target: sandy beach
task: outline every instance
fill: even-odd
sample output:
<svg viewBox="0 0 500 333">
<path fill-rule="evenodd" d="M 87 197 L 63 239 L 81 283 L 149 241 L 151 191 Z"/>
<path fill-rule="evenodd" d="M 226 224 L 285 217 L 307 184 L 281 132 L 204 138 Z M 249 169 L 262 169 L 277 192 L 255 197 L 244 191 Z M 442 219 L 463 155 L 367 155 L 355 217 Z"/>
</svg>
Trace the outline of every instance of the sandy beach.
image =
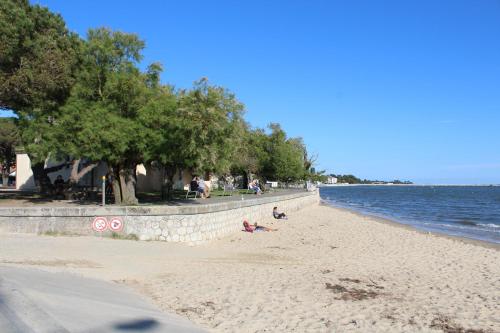
<svg viewBox="0 0 500 333">
<path fill-rule="evenodd" d="M 129 286 L 142 293 L 163 310 L 177 313 L 211 332 L 494 332 L 500 332 L 500 252 L 498 246 L 490 246 L 419 232 L 340 209 L 319 205 L 298 211 L 286 221 L 269 220 L 262 224 L 280 229 L 276 232 L 250 234 L 243 232 L 196 247 L 179 244 L 117 240 L 102 238 L 0 234 L 0 265 L 23 265 L 51 271 L 68 271 L 90 277 L 112 281 Z"/>
</svg>

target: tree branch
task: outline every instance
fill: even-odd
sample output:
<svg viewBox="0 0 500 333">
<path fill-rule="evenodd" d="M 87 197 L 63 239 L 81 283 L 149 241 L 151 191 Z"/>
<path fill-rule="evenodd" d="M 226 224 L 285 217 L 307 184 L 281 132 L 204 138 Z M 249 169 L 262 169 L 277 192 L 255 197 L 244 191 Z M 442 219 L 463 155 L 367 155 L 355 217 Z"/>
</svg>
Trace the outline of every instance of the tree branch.
<svg viewBox="0 0 500 333">
<path fill-rule="evenodd" d="M 99 164 L 97 163 L 92 163 L 86 166 L 81 170 L 78 173 L 78 167 L 80 163 L 81 159 L 78 159 L 73 161 L 73 165 L 70 178 L 70 182 L 75 184 L 85 175 L 93 169 Z"/>
</svg>

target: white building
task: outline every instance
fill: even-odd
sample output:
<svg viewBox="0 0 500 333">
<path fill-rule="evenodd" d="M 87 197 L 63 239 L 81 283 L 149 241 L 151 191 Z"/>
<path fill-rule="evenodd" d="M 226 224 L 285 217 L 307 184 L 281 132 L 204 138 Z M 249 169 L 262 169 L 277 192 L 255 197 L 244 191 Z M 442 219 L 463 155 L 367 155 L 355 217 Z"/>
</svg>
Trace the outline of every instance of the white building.
<svg viewBox="0 0 500 333">
<path fill-rule="evenodd" d="M 332 176 L 327 176 L 327 180 L 326 183 L 329 184 L 336 184 L 337 182 L 337 178 Z"/>
<path fill-rule="evenodd" d="M 16 189 L 31 191 L 36 190 L 36 187 L 31 166 L 31 162 L 29 156 L 25 153 L 21 151 L 16 153 Z M 140 164 L 136 167 L 137 185 L 137 190 L 146 192 L 151 191 L 157 191 L 161 190 L 162 180 L 161 172 L 154 168 Z M 79 182 L 81 185 L 100 188 L 102 181 L 101 177 L 107 174 L 108 169 L 105 163 L 100 163 L 97 167 L 83 177 Z M 187 171 L 178 171 L 174 177 L 175 184 L 174 188 L 178 189 L 182 189 L 189 184 L 192 178 L 191 172 Z M 66 182 L 71 175 L 71 168 L 69 164 L 68 166 L 56 171 L 48 174 L 52 184 L 57 176 L 61 175 Z M 46 168 L 61 163 L 56 161 L 46 161 Z M 211 177 L 211 181 L 216 183 L 217 177 Z"/>
</svg>

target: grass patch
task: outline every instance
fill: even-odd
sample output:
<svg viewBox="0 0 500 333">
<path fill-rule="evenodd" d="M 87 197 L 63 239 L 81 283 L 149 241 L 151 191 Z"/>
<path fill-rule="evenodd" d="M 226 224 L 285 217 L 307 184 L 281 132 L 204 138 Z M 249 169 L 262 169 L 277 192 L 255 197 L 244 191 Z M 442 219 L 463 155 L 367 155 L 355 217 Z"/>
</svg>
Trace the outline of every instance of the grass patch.
<svg viewBox="0 0 500 333">
<path fill-rule="evenodd" d="M 116 233 L 117 232 L 112 232 L 110 236 L 110 238 L 114 239 L 127 240 L 131 240 L 138 241 L 139 239 L 137 235 L 135 234 L 128 234 L 128 235 Z"/>
<path fill-rule="evenodd" d="M 78 234 L 67 232 L 61 231 L 57 231 L 49 230 L 41 233 L 39 233 L 39 235 L 46 236 L 58 237 L 59 236 L 79 236 Z"/>
</svg>

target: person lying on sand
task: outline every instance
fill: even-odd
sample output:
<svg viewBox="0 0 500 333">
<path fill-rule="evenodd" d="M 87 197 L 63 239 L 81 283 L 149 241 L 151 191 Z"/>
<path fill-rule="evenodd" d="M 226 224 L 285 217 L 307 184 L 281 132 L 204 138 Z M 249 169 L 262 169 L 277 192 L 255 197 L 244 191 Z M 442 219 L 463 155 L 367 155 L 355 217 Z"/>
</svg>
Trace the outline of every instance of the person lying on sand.
<svg viewBox="0 0 500 333">
<path fill-rule="evenodd" d="M 279 208 L 275 207 L 273 209 L 273 217 L 276 219 L 287 219 L 287 217 L 285 213 L 284 212 L 280 213 L 279 214 L 278 209 Z"/>
<path fill-rule="evenodd" d="M 259 226 L 256 222 L 254 225 L 250 225 L 246 219 L 243 223 L 243 224 L 246 232 L 254 233 L 252 232 L 261 232 L 265 231 L 268 232 L 272 231 L 276 231 L 279 229 L 274 229 L 263 226 Z"/>
</svg>

